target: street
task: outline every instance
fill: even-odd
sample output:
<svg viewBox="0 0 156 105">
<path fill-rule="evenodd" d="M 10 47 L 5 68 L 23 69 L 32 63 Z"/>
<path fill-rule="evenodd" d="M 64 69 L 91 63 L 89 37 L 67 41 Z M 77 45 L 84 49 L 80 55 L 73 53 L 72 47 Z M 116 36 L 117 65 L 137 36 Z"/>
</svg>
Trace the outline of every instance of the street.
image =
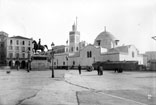
<svg viewBox="0 0 156 105">
<path fill-rule="evenodd" d="M 96 71 L 88 72 L 83 70 L 81 75 L 78 74 L 78 70 L 55 70 L 55 78 L 51 78 L 51 70 L 41 71 L 33 71 L 27 72 L 23 70 L 12 70 L 10 74 L 6 74 L 6 70 L 0 70 L 0 105 L 115 105 L 155 105 L 156 101 L 156 76 L 155 72 L 131 72 L 115 73 L 112 71 L 104 71 L 103 76 L 98 76 Z"/>
</svg>

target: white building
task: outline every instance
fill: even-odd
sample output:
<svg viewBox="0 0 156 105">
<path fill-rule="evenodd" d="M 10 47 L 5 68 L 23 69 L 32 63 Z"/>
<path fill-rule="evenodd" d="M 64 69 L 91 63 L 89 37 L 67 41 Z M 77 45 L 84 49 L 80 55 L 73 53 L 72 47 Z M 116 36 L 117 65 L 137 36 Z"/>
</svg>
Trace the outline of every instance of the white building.
<svg viewBox="0 0 156 105">
<path fill-rule="evenodd" d="M 54 61 L 54 65 L 55 67 L 59 67 L 64 66 L 62 67 L 68 66 L 72 67 L 77 66 L 80 64 L 82 66 L 92 66 L 93 63 L 97 61 L 138 61 L 139 64 L 143 65 L 143 55 L 140 55 L 139 52 L 135 46 L 133 45 L 118 46 L 119 40 L 112 35 L 111 33 L 106 31 L 106 29 L 97 36 L 94 41 L 94 44 L 84 45 L 80 47 L 81 44 L 80 39 L 80 33 L 81 32 L 77 31 L 77 24 L 75 24 L 72 26 L 72 30 L 69 34 L 69 45 L 59 46 L 54 47 L 54 51 L 57 52 L 56 48 L 57 49 L 59 49 L 61 48 L 63 52 L 59 53 L 55 53 Z M 64 50 L 67 49 L 69 50 Z"/>
<path fill-rule="evenodd" d="M 16 62 L 15 63 L 19 62 L 21 67 L 21 68 L 25 68 L 27 64 L 28 58 L 28 54 L 29 56 L 28 52 L 30 51 L 30 57 L 32 54 L 33 45 L 32 43 L 33 39 L 32 38 L 28 38 L 20 36 L 14 36 L 12 37 L 8 37 L 5 43 L 6 50 L 7 54 L 6 52 L 6 57 L 7 65 L 8 63 L 11 67 L 12 63 Z"/>
</svg>

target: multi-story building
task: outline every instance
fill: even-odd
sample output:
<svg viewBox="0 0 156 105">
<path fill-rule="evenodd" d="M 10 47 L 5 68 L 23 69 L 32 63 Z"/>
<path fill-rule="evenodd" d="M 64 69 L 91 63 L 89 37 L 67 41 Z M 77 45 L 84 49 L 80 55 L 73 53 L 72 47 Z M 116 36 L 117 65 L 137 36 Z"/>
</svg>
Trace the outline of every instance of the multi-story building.
<svg viewBox="0 0 156 105">
<path fill-rule="evenodd" d="M 7 43 L 5 43 L 7 39 L 8 35 L 8 34 L 2 31 L 0 33 L 0 65 L 5 65 L 6 63 L 6 49 L 5 44 Z"/>
<path fill-rule="evenodd" d="M 32 42 L 33 40 L 32 38 L 28 38 L 20 36 L 17 36 L 9 37 L 8 34 L 2 31 L 0 33 L 0 65 L 6 65 L 13 66 L 17 64 L 17 63 L 21 65 L 20 66 L 21 68 L 25 68 L 27 65 L 28 59 L 30 59 L 30 57 L 33 53 L 32 48 L 33 50 L 33 46 Z"/>
<path fill-rule="evenodd" d="M 32 42 L 33 40 L 32 38 L 28 38 L 20 36 L 15 36 L 11 37 L 8 37 L 5 43 L 6 43 L 5 46 L 6 44 L 5 48 L 6 46 L 6 60 L 8 65 L 9 63 L 9 66 L 13 65 L 11 64 L 16 65 L 16 63 L 20 63 L 20 67 L 23 68 L 25 68 L 27 64 L 28 60 L 28 59 L 32 54 L 32 50 L 33 46 Z"/>
</svg>

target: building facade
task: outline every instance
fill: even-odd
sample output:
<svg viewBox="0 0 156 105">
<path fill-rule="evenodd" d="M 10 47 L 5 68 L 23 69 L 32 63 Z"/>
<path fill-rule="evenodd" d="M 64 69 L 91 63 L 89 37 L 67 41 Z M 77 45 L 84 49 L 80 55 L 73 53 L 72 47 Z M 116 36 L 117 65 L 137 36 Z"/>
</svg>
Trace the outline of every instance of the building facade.
<svg viewBox="0 0 156 105">
<path fill-rule="evenodd" d="M 6 63 L 6 52 L 7 54 L 6 50 L 6 46 L 5 48 L 6 44 L 6 41 L 8 37 L 8 34 L 2 31 L 0 33 L 0 65 L 6 65 L 7 61 Z"/>
<path fill-rule="evenodd" d="M 156 70 L 156 51 L 149 51 L 144 54 L 147 56 L 147 60 L 148 64 L 147 63 L 148 69 L 152 70 Z"/>
<path fill-rule="evenodd" d="M 32 38 L 28 38 L 20 36 L 18 36 L 8 37 L 8 34 L 4 32 L 0 32 L 0 59 L 1 57 L 0 62 L 1 64 L 8 65 L 14 67 L 18 63 L 21 68 L 25 68 L 27 66 L 28 58 L 30 59 L 30 58 L 33 53 L 33 46 L 32 42 L 33 40 Z"/>
<path fill-rule="evenodd" d="M 144 61 L 143 55 L 139 54 L 139 52 L 137 48 L 134 45 L 118 46 L 119 40 L 112 35 L 111 33 L 106 31 L 106 29 L 98 35 L 97 36 L 94 41 L 94 44 L 85 44 L 81 42 L 80 41 L 80 33 L 81 32 L 77 31 L 77 25 L 74 24 L 72 27 L 72 31 L 70 32 L 69 33 L 69 46 L 68 44 L 62 47 L 62 50 L 64 52 L 54 54 L 54 66 L 57 68 L 63 67 L 67 66 L 71 68 L 77 67 L 79 65 L 86 67 L 87 66 L 92 66 L 93 63 L 99 61 L 137 61 L 138 63 L 138 64 L 142 65 L 144 64 L 143 59 Z M 54 47 L 54 51 L 57 52 L 59 51 L 55 50 L 60 48 L 57 45 L 57 49 L 56 47 Z M 63 50 L 64 49 L 70 49 L 68 50 Z"/>
</svg>

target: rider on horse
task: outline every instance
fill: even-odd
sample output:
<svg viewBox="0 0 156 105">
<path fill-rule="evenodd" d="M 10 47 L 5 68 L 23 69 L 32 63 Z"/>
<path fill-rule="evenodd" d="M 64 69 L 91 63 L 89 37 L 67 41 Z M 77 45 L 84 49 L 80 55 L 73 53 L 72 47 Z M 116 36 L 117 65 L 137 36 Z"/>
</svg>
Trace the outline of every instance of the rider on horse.
<svg viewBox="0 0 156 105">
<path fill-rule="evenodd" d="M 33 48 L 35 52 L 35 54 L 37 50 L 41 50 L 41 52 L 44 52 L 44 49 L 47 48 L 48 49 L 47 45 L 41 45 L 41 40 L 40 38 L 38 44 L 34 39 L 32 43 L 34 44 L 34 48 Z"/>
<path fill-rule="evenodd" d="M 38 50 L 40 48 L 41 44 L 41 39 L 39 39 L 38 46 Z"/>
</svg>

